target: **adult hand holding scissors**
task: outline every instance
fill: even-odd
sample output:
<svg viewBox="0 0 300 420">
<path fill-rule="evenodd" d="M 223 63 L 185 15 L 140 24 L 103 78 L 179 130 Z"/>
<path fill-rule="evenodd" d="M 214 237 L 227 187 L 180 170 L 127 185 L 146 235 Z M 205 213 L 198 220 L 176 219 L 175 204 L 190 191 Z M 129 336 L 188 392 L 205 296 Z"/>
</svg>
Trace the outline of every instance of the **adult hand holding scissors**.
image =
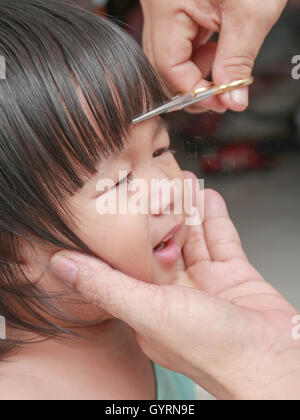
<svg viewBox="0 0 300 420">
<path fill-rule="evenodd" d="M 144 48 L 151 61 L 166 82 L 171 95 L 178 92 L 185 93 L 192 91 L 196 88 L 208 86 L 204 79 L 212 70 L 212 78 L 215 85 L 227 84 L 235 80 L 245 79 L 251 76 L 255 60 L 265 38 L 287 4 L 287 0 L 211 0 L 141 0 L 145 19 L 144 30 Z M 219 111 L 224 111 L 229 108 L 236 111 L 243 111 L 248 105 L 248 87 L 222 95 L 220 98 L 212 98 L 204 103 L 192 107 L 193 112 L 200 112 L 204 107 Z M 213 32 L 220 33 L 218 43 L 208 42 Z"/>
<path fill-rule="evenodd" d="M 207 190 L 205 194 L 205 218 L 202 226 L 190 226 L 187 240 L 184 249 L 185 270 L 181 272 L 181 284 L 187 283 L 190 287 L 177 285 L 161 286 L 140 282 L 114 270 L 99 260 L 75 253 L 63 251 L 54 258 L 51 268 L 57 277 L 71 285 L 88 300 L 131 326 L 141 347 L 148 357 L 164 366 L 189 376 L 217 398 L 232 399 L 261 399 L 300 398 L 299 386 L 300 376 L 300 342 L 292 339 L 292 318 L 298 313 L 272 286 L 267 283 L 248 261 L 243 251 L 238 234 L 230 219 L 225 203 L 217 193 Z"/>
</svg>

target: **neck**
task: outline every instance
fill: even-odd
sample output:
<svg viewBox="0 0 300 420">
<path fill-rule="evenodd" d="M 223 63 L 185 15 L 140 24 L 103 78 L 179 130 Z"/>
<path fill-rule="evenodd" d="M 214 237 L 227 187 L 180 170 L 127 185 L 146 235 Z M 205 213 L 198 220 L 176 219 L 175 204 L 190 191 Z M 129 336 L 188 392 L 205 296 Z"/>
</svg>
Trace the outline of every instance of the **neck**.
<svg viewBox="0 0 300 420">
<path fill-rule="evenodd" d="M 115 319 L 110 319 L 93 326 L 77 328 L 72 329 L 74 333 L 79 335 L 52 338 L 42 342 L 36 342 L 42 339 L 42 337 L 29 335 L 22 336 L 22 340 L 26 341 L 29 337 L 31 341 L 37 341 L 31 344 L 25 346 L 20 350 L 21 358 L 33 357 L 37 360 L 46 358 L 55 353 L 57 357 L 68 361 L 71 355 L 77 359 L 81 359 L 86 354 L 98 356 L 109 353 L 111 358 L 117 358 L 129 347 L 136 344 L 131 330 L 127 325 L 120 321 Z"/>
<path fill-rule="evenodd" d="M 94 326 L 78 328 L 73 330 L 86 338 L 71 336 L 50 339 L 46 341 L 24 345 L 17 353 L 11 356 L 10 363 L 0 363 L 0 396 L 8 393 L 13 393 L 13 399 L 23 398 L 25 392 L 27 399 L 72 399 L 154 399 L 156 394 L 155 377 L 152 364 L 139 348 L 132 331 L 127 325 L 116 319 L 105 319 L 108 315 L 89 305 L 88 309 L 81 303 L 87 303 L 78 296 L 70 294 L 70 305 L 66 301 L 66 311 L 70 311 L 76 319 L 98 319 L 102 317 L 103 321 Z M 41 286 L 58 294 L 64 296 L 66 292 L 64 285 L 59 285 L 57 281 L 43 276 L 44 282 Z M 19 336 L 19 331 L 8 331 L 8 337 Z M 43 337 L 34 337 L 28 334 L 20 339 L 43 339 Z M 37 274 L 32 279 L 40 278 Z M 76 309 L 73 302 L 78 302 Z"/>
<path fill-rule="evenodd" d="M 99 325 L 87 328 L 78 331 L 87 338 L 72 337 L 52 339 L 39 343 L 29 345 L 21 349 L 19 353 L 11 359 L 11 363 L 2 364 L 2 373 L 19 378 L 27 377 L 31 381 L 38 382 L 41 388 L 69 395 L 84 399 L 92 397 L 99 398 L 99 392 L 102 399 L 109 399 L 114 395 L 122 395 L 126 389 L 126 382 L 133 372 L 139 372 L 139 376 L 144 380 L 145 371 L 151 376 L 153 374 L 150 362 L 141 351 L 137 344 L 131 329 L 125 324 L 118 320 L 108 320 Z M 134 396 L 136 391 L 132 387 L 130 398 Z"/>
</svg>

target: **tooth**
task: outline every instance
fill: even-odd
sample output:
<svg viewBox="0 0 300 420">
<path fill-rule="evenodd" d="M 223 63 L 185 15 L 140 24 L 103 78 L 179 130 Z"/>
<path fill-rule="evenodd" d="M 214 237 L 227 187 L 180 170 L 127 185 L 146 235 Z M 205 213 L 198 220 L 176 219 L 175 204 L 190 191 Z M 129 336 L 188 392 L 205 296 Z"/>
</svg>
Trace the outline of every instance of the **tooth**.
<svg viewBox="0 0 300 420">
<path fill-rule="evenodd" d="M 165 245 L 166 245 L 165 242 L 160 242 L 162 243 L 157 246 L 159 247 L 155 247 L 157 248 L 154 250 L 159 251 L 163 249 L 164 249 Z"/>
</svg>

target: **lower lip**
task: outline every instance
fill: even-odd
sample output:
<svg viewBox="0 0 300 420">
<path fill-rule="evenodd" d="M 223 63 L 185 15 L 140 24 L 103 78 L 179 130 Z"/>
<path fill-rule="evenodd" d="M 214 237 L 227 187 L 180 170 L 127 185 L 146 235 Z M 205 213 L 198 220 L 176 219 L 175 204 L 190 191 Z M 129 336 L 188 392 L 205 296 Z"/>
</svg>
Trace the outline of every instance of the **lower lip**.
<svg viewBox="0 0 300 420">
<path fill-rule="evenodd" d="M 167 242 L 167 243 L 164 249 L 163 249 L 159 251 L 154 251 L 154 254 L 162 264 L 167 265 L 171 265 L 175 263 L 177 261 L 181 254 L 181 249 L 179 245 L 177 243 L 174 237 Z"/>
</svg>

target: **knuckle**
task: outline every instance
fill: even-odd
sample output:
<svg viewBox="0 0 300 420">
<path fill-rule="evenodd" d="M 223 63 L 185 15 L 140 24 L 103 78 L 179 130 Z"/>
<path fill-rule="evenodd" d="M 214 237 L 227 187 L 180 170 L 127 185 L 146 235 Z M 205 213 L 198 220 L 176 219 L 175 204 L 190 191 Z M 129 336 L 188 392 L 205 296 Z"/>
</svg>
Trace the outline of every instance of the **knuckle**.
<svg viewBox="0 0 300 420">
<path fill-rule="evenodd" d="M 219 239 L 216 239 L 212 242 L 209 245 L 210 249 L 215 250 L 216 250 L 221 246 L 229 246 L 231 242 L 229 239 L 221 238 L 217 238 Z"/>
<path fill-rule="evenodd" d="M 242 76 L 249 75 L 252 71 L 256 57 L 256 54 L 252 51 L 251 50 L 245 55 L 239 55 L 227 58 L 227 59 L 224 66 L 230 73 L 233 73 Z"/>
<path fill-rule="evenodd" d="M 203 241 L 203 234 L 200 229 L 190 229 L 188 236 L 187 243 L 190 245 L 194 245 L 199 243 Z"/>
<path fill-rule="evenodd" d="M 287 0 L 277 0 L 275 1 L 273 0 L 269 2 L 268 6 L 269 6 L 268 11 L 267 13 L 265 9 L 261 11 L 261 19 L 266 23 L 268 27 L 272 27 L 276 21 L 277 21 L 285 7 L 287 3 Z"/>
<path fill-rule="evenodd" d="M 229 236 L 230 235 L 224 236 L 226 235 L 215 238 L 208 244 L 210 247 L 211 248 L 216 248 L 222 246 L 232 246 L 236 245 L 237 246 L 242 246 L 241 241 L 238 234 L 235 231 L 234 235 L 233 233 Z M 222 220 L 223 222 L 224 218 L 218 218 L 219 221 L 221 221 L 220 227 L 221 226 L 223 225 Z"/>
<path fill-rule="evenodd" d="M 246 16 L 245 16 L 249 21 L 257 23 L 258 27 L 265 28 L 266 34 L 279 18 L 288 0 L 273 0 L 265 1 L 265 5 L 262 7 L 252 0 L 248 0 L 247 7 L 245 10 Z"/>
</svg>

